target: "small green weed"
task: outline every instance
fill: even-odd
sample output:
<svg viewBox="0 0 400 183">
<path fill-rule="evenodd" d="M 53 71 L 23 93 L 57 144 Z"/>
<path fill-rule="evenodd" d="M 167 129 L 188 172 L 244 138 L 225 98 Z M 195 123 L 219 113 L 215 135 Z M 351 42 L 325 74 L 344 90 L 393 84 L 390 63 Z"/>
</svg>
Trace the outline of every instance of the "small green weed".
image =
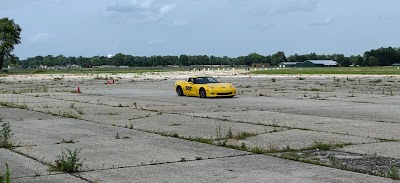
<svg viewBox="0 0 400 183">
<path fill-rule="evenodd" d="M 255 133 L 244 132 L 241 132 L 237 133 L 237 134 L 233 136 L 233 139 L 239 140 L 243 140 L 247 138 L 252 137 L 258 135 Z"/>
<path fill-rule="evenodd" d="M 400 180 L 399 172 L 399 168 L 395 166 L 392 166 L 390 169 L 390 171 L 388 175 L 388 177 L 394 180 Z"/>
<path fill-rule="evenodd" d="M 80 167 L 82 167 L 83 162 L 81 161 L 80 160 L 79 154 L 81 150 L 82 149 L 76 149 L 72 151 L 72 150 L 67 149 L 65 152 L 63 149 L 61 156 L 57 156 L 58 159 L 55 161 L 56 165 L 53 170 L 56 171 L 60 171 L 70 173 L 78 172 Z"/>
<path fill-rule="evenodd" d="M 67 143 L 68 144 L 75 143 L 75 142 L 72 138 L 68 140 L 64 139 L 62 139 L 61 142 L 55 143 L 58 144 L 62 144 Z"/>
<path fill-rule="evenodd" d="M 6 166 L 6 174 L 4 176 L 0 175 L 0 183 L 11 183 L 10 173 L 9 168 L 7 163 Z"/>
<path fill-rule="evenodd" d="M 259 147 L 253 147 L 247 150 L 249 150 L 249 151 L 255 154 L 262 154 L 266 152 L 263 148 Z"/>
<path fill-rule="evenodd" d="M 374 83 L 378 83 L 382 82 L 382 79 L 374 79 L 376 80 L 372 80 L 369 82 Z"/>
<path fill-rule="evenodd" d="M 11 135 L 12 137 L 11 129 L 11 125 L 9 123 L 5 123 L 1 125 L 0 136 L 0 148 L 10 148 L 14 145 L 10 142 Z"/>
</svg>

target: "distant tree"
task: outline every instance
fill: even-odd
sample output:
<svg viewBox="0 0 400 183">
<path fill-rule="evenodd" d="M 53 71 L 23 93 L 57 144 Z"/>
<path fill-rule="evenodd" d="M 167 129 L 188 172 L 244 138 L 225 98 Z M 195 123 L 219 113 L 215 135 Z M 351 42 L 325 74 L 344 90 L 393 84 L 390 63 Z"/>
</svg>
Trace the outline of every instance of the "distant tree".
<svg viewBox="0 0 400 183">
<path fill-rule="evenodd" d="M 0 71 L 1 71 L 3 67 L 3 63 L 6 58 L 11 58 L 12 61 L 14 57 L 11 53 L 13 50 L 15 45 L 20 43 L 20 37 L 21 29 L 18 24 L 14 24 L 14 20 L 6 18 L 1 18 L 0 21 Z"/>
<path fill-rule="evenodd" d="M 370 56 L 368 59 L 368 66 L 377 66 L 378 64 L 378 59 L 374 56 Z"/>
<path fill-rule="evenodd" d="M 277 65 L 282 62 L 286 62 L 288 61 L 283 51 L 280 51 L 276 53 L 271 56 L 271 64 L 273 65 Z"/>
<path fill-rule="evenodd" d="M 355 66 L 359 65 L 363 65 L 362 64 L 364 60 L 363 57 L 362 57 L 359 55 L 353 56 L 355 55 L 349 57 L 349 59 L 351 64 Z"/>
<path fill-rule="evenodd" d="M 345 67 L 349 67 L 351 64 L 350 59 L 348 58 L 343 58 L 345 59 L 341 62 L 341 66 Z"/>
<path fill-rule="evenodd" d="M 188 66 L 189 65 L 188 60 L 189 62 L 189 57 L 186 55 L 180 55 L 179 59 L 179 63 L 184 66 Z"/>
</svg>

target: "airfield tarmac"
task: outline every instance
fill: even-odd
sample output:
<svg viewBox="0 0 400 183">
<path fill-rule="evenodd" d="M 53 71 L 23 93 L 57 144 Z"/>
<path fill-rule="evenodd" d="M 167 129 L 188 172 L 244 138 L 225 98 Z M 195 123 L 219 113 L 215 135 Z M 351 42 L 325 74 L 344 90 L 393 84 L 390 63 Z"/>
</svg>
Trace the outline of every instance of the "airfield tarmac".
<svg viewBox="0 0 400 183">
<path fill-rule="evenodd" d="M 0 172 L 5 172 L 5 163 L 9 164 L 13 182 L 89 182 L 396 182 L 388 177 L 396 179 L 395 169 L 400 168 L 400 107 L 400 76 L 332 75 L 248 75 L 241 71 L 188 71 L 186 72 L 127 74 L 21 75 L 0 77 L 0 123 L 10 123 L 13 135 L 11 139 L 15 147 L 11 149 L 0 149 Z M 238 95 L 233 98 L 204 99 L 193 97 L 180 97 L 175 94 L 174 81 L 194 75 L 213 75 L 223 82 L 230 82 L 236 86 Z M 81 149 L 79 156 L 84 163 L 78 173 L 50 172 L 47 164 L 53 164 L 65 149 Z M 104 84 L 114 79 L 115 84 Z M 81 94 L 75 93 L 79 85 Z"/>
</svg>

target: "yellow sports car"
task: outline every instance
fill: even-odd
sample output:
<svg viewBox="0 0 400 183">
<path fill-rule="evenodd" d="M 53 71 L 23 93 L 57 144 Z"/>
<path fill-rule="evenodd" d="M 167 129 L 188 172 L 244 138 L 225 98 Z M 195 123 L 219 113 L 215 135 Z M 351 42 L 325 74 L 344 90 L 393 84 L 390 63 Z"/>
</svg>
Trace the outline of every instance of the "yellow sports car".
<svg viewBox="0 0 400 183">
<path fill-rule="evenodd" d="M 189 80 L 182 80 L 176 81 L 175 86 L 178 96 L 196 96 L 201 98 L 214 97 L 232 97 L 236 95 L 236 89 L 232 84 L 228 83 L 221 83 L 216 79 L 212 77 L 191 77 L 187 79 Z"/>
</svg>

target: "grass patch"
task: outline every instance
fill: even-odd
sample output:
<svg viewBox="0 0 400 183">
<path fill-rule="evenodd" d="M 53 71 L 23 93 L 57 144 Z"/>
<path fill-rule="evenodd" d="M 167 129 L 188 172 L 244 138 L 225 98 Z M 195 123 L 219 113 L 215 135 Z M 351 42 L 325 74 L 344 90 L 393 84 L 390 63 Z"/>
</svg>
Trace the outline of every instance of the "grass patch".
<svg viewBox="0 0 400 183">
<path fill-rule="evenodd" d="M 25 104 L 22 105 L 9 102 L 0 102 L 0 106 L 2 106 L 12 108 L 24 109 L 28 109 L 28 106 Z"/>
<path fill-rule="evenodd" d="M 400 75 L 400 71 L 396 69 L 398 68 L 392 67 L 332 67 L 328 68 L 289 68 L 276 70 L 256 71 L 251 72 L 251 74 L 289 74 L 299 75 L 302 74 L 344 74 L 365 75 Z"/>
<path fill-rule="evenodd" d="M 304 149 L 305 150 L 313 150 L 317 149 L 322 151 L 327 150 L 329 150 L 337 148 L 342 148 L 347 145 L 352 145 L 350 144 L 346 144 L 342 143 L 332 144 L 324 143 L 321 141 L 314 141 L 314 144 L 309 147 Z"/>
</svg>

